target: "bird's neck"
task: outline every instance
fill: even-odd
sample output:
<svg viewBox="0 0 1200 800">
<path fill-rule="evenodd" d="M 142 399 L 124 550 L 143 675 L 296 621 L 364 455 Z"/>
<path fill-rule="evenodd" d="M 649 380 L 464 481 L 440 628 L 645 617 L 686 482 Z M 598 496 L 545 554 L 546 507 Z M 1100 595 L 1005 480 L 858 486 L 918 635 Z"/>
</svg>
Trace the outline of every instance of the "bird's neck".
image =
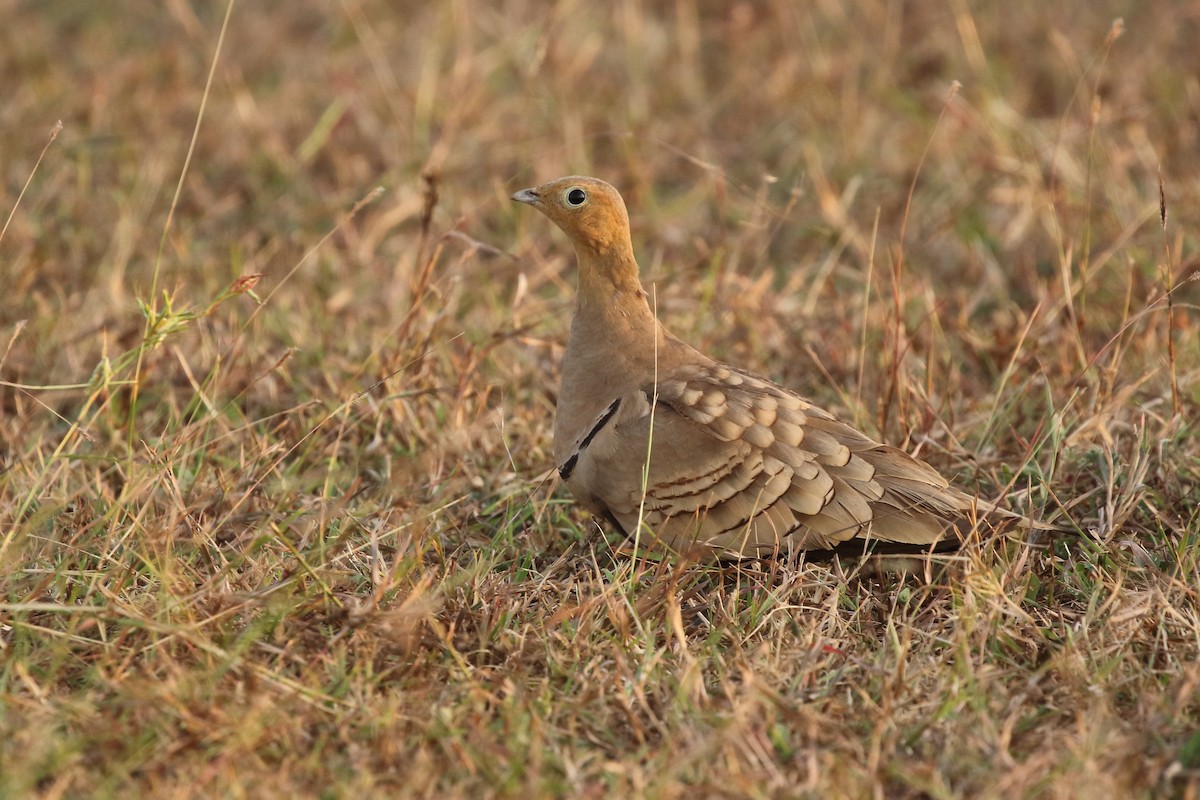
<svg viewBox="0 0 1200 800">
<path fill-rule="evenodd" d="M 670 335 L 656 319 L 639 280 L 631 249 L 627 254 L 619 254 L 610 261 L 579 251 L 579 290 L 562 370 L 562 387 L 558 397 L 555 426 L 555 454 L 560 464 L 571 454 L 581 431 L 586 431 L 615 399 L 646 388 L 648 375 L 655 379 L 683 357 L 704 358 Z"/>
<path fill-rule="evenodd" d="M 630 249 L 623 248 L 605 252 L 584 251 L 578 253 L 579 267 L 579 287 L 571 335 L 574 341 L 578 336 L 592 342 L 609 342 L 618 347 L 639 345 L 643 348 L 654 339 L 658 326 L 639 279 L 637 265 Z"/>
<path fill-rule="evenodd" d="M 663 349 L 666 334 L 653 315 L 637 275 L 637 268 L 631 254 L 617 263 L 597 263 L 580 256 L 579 290 L 562 369 L 562 386 L 558 398 L 555 427 L 555 454 L 560 463 L 577 444 L 577 434 L 591 425 L 613 400 L 641 388 L 646 375 L 657 373 L 659 352 Z M 590 387 L 585 392 L 577 387 Z"/>
</svg>

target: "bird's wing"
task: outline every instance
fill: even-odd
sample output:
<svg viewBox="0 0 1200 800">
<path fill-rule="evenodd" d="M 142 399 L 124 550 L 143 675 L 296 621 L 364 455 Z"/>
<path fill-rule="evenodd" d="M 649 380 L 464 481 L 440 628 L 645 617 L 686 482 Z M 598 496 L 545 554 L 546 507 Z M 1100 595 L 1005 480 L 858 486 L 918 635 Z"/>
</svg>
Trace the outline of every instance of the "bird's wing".
<svg viewBox="0 0 1200 800">
<path fill-rule="evenodd" d="M 827 549 L 858 536 L 909 544 L 938 542 L 965 508 L 964 495 L 952 489 L 936 471 L 895 448 L 882 445 L 778 385 L 717 363 L 680 366 L 643 388 L 614 399 L 561 468 L 565 479 L 584 503 L 613 517 L 629 533 L 642 521 L 656 537 L 681 550 L 694 543 L 743 556 L 787 546 L 803 549 Z"/>
</svg>

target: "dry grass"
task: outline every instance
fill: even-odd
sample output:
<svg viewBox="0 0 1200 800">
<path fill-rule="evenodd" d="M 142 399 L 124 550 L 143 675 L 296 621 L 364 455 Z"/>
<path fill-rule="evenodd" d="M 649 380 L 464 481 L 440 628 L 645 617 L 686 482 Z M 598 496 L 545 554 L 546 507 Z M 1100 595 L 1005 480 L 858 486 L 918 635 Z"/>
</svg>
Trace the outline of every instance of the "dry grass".
<svg viewBox="0 0 1200 800">
<path fill-rule="evenodd" d="M 12 213 L 0 249 L 0 647 L 0 796 L 428 796 L 1195 797 L 1200 789 L 1200 440 L 1194 427 L 1199 399 L 1200 19 L 1189 3 L 1142 4 L 1115 40 L 1109 26 L 1126 4 L 804 3 L 481 3 L 309 2 L 235 5 L 217 56 L 225 5 L 8 2 L 0 2 L 0 218 Z M 710 352 L 778 378 L 956 474 L 966 487 L 1077 525 L 1080 534 L 1051 543 L 988 542 L 905 576 L 850 562 L 716 568 L 631 561 L 548 481 L 550 421 L 573 284 L 570 251 L 552 226 L 506 201 L 507 192 L 572 171 L 604 176 L 627 194 L 644 273 L 671 328 Z"/>
</svg>

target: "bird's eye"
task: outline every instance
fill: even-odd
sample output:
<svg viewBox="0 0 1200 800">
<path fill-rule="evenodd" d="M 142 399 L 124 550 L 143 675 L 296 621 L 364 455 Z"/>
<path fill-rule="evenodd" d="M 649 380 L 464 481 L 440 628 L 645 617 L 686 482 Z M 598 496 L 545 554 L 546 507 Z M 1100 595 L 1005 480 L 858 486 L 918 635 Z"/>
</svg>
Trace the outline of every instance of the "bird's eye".
<svg viewBox="0 0 1200 800">
<path fill-rule="evenodd" d="M 566 197 L 567 203 L 573 207 L 578 207 L 585 203 L 587 199 L 587 194 L 582 188 L 572 188 L 567 192 Z"/>
</svg>

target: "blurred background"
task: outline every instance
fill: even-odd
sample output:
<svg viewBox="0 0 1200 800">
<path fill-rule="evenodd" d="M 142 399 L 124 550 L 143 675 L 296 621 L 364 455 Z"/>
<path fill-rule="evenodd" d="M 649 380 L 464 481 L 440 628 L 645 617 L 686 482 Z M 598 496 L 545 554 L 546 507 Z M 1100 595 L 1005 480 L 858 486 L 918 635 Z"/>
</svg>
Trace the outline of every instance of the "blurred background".
<svg viewBox="0 0 1200 800">
<path fill-rule="evenodd" d="M 954 307 L 1036 302 L 1038 281 L 1056 279 L 1065 249 L 1076 263 L 1121 248 L 1124 256 L 1098 265 L 1088 288 L 1123 299 L 1126 269 L 1140 271 L 1134 297 L 1145 297 L 1168 238 L 1157 228 L 1158 170 L 1164 174 L 1175 232 L 1195 230 L 1200 98 L 1199 12 L 1192 3 L 1059 2 L 1021 10 L 957 0 L 946 2 L 705 3 L 701 2 L 419 3 L 363 1 L 236 4 L 162 257 L 159 242 L 188 148 L 226 9 L 221 3 L 104 4 L 5 1 L 0 67 L 6 98 L 0 112 L 0 208 L 11 210 L 56 119 L 64 123 L 0 244 L 0 278 L 9 289 L 0 324 L 28 318 L 31 326 L 5 366 L 58 382 L 80 379 L 95 365 L 99 328 L 119 336 L 158 263 L 162 289 L 206 299 L 242 272 L 261 272 L 273 284 L 375 186 L 387 191 L 332 237 L 276 296 L 261 322 L 289 345 L 326 348 L 342 332 L 388 331 L 385 320 L 402 312 L 417 254 L 428 175 L 437 183 L 429 235 L 455 231 L 526 260 L 534 293 L 547 278 L 527 262 L 565 258 L 558 235 L 505 200 L 509 191 L 572 172 L 594 174 L 619 186 L 631 207 L 639 253 L 648 277 L 677 286 L 714 274 L 712 289 L 724 295 L 732 272 L 789 286 L 807 321 L 838 291 L 840 272 L 860 272 L 873 249 L 882 273 L 897 246 L 909 186 L 921 166 L 903 247 L 916 286 L 933 280 Z M 477 288 L 512 297 L 519 265 L 477 253 L 456 269 Z M 1105 38 L 1123 14 L 1123 35 L 1110 47 Z M 448 243 L 448 263 L 470 243 Z"/>
</svg>

